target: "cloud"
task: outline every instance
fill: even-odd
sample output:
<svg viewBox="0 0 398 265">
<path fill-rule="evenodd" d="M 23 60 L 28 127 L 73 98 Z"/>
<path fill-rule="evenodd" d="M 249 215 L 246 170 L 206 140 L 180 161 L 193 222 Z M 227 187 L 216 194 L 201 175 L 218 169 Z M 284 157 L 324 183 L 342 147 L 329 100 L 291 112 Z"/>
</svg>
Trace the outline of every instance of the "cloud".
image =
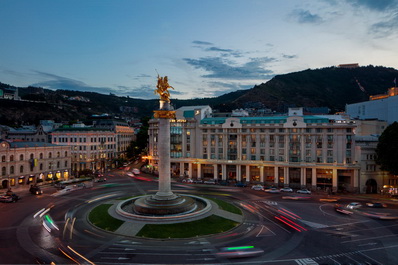
<svg viewBox="0 0 398 265">
<path fill-rule="evenodd" d="M 283 54 L 282 57 L 288 59 L 294 59 L 299 57 L 296 55 L 291 55 Z"/>
<path fill-rule="evenodd" d="M 370 32 L 375 38 L 379 38 L 386 37 L 390 35 L 395 35 L 398 29 L 398 13 L 390 19 L 373 24 L 370 28 Z"/>
<path fill-rule="evenodd" d="M 202 69 L 211 73 L 201 76 L 206 78 L 210 78 L 235 79 L 235 80 L 242 79 L 268 79 L 273 76 L 273 72 L 270 70 L 264 69 L 263 66 L 268 63 L 275 61 L 275 58 L 266 57 L 256 58 L 250 58 L 248 62 L 240 66 L 234 66 L 234 62 L 226 60 L 220 57 L 205 57 L 197 59 L 184 58 L 183 60 L 197 69 Z"/>
<path fill-rule="evenodd" d="M 318 15 L 310 13 L 310 11 L 306 10 L 298 9 L 296 9 L 292 11 L 290 15 L 298 22 L 302 24 L 307 24 L 305 23 L 312 24 L 319 24 L 323 22 L 323 19 Z"/>
<path fill-rule="evenodd" d="M 193 43 L 199 45 L 213 45 L 213 43 L 208 42 L 204 41 L 200 41 L 196 40 L 191 43 Z"/>
<path fill-rule="evenodd" d="M 81 81 L 76 80 L 59 76 L 52 74 L 38 71 L 34 71 L 38 74 L 42 76 L 51 79 L 49 80 L 40 82 L 32 84 L 32 86 L 37 86 L 49 89 L 55 90 L 59 89 L 63 90 L 67 90 L 84 91 L 102 93 L 104 94 L 113 93 L 113 89 L 108 87 L 96 87 L 90 86 Z"/>
<path fill-rule="evenodd" d="M 346 0 L 347 2 L 357 8 L 360 7 L 364 7 L 368 9 L 373 11 L 377 11 L 381 12 L 386 11 L 393 9 L 395 9 L 398 5 L 398 1 L 396 0 Z"/>
</svg>

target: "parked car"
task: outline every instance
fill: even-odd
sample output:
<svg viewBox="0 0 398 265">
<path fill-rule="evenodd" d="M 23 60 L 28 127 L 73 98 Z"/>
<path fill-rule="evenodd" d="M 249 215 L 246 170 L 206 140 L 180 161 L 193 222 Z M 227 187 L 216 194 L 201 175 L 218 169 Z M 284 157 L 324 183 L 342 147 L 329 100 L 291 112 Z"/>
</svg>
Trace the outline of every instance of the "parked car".
<svg viewBox="0 0 398 265">
<path fill-rule="evenodd" d="M 216 184 L 216 183 L 215 179 L 207 179 L 209 180 L 205 180 L 204 183 L 205 184 Z"/>
<path fill-rule="evenodd" d="M 264 190 L 264 187 L 262 185 L 258 184 L 254 185 L 251 187 L 251 189 L 256 190 Z"/>
<path fill-rule="evenodd" d="M 19 196 L 14 193 L 10 194 L 6 194 L 0 195 L 0 202 L 7 202 L 5 203 L 17 202 L 20 198 Z"/>
<path fill-rule="evenodd" d="M 230 185 L 229 184 L 229 181 L 225 180 L 223 180 L 219 182 L 219 185 L 226 186 Z"/>
<path fill-rule="evenodd" d="M 247 184 L 244 182 L 238 182 L 234 185 L 237 187 L 247 187 Z"/>
<path fill-rule="evenodd" d="M 353 202 L 349 203 L 346 207 L 346 208 L 351 209 L 357 209 L 363 206 L 362 205 L 362 204 L 358 202 Z"/>
<path fill-rule="evenodd" d="M 203 179 L 195 179 L 194 178 L 193 183 L 197 184 L 201 184 L 204 183 Z"/>
<path fill-rule="evenodd" d="M 388 206 L 384 203 L 378 202 L 368 202 L 370 203 L 366 203 L 366 204 L 368 207 L 377 208 L 384 208 Z"/>
<path fill-rule="evenodd" d="M 186 178 L 181 181 L 184 183 L 193 183 L 193 180 L 190 178 Z"/>
<path fill-rule="evenodd" d="M 271 188 L 269 189 L 265 189 L 264 191 L 268 193 L 280 193 L 280 190 L 276 188 Z"/>
<path fill-rule="evenodd" d="M 29 190 L 31 194 L 38 195 L 42 194 L 43 192 L 39 186 L 35 185 L 31 185 L 30 189 Z"/>
<path fill-rule="evenodd" d="M 307 189 L 301 189 L 296 191 L 298 192 L 296 193 L 305 194 L 312 194 L 310 193 L 312 192 Z"/>
<path fill-rule="evenodd" d="M 293 189 L 289 187 L 283 187 L 285 188 L 281 188 L 280 191 L 283 192 L 293 192 Z"/>
</svg>

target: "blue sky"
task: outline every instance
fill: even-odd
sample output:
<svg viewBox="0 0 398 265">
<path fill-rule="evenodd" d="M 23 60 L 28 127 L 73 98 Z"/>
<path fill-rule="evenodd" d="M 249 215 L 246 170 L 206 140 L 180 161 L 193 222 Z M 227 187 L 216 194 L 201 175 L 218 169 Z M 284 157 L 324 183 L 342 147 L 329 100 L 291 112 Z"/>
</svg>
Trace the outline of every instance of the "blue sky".
<svg viewBox="0 0 398 265">
<path fill-rule="evenodd" d="M 398 68 L 398 0 L 179 0 L 0 0 L 0 82 L 18 86 L 39 86 L 50 89 L 64 89 L 96 92 L 144 99 L 157 98 L 154 92 L 157 80 L 157 72 L 162 76 L 168 76 L 169 82 L 175 89 L 171 91 L 171 98 L 181 99 L 211 97 L 242 89 L 247 89 L 270 80 L 275 75 L 304 70 L 327 67 L 345 63 L 358 63 L 363 66 L 372 64 Z"/>
</svg>

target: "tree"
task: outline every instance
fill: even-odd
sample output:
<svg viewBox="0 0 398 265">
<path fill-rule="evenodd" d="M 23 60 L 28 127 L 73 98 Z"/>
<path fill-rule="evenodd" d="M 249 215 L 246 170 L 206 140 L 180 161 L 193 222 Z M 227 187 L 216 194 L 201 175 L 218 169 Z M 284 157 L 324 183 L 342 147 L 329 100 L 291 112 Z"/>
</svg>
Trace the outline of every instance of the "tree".
<svg viewBox="0 0 398 265">
<path fill-rule="evenodd" d="M 384 130 L 382 134 L 379 138 L 379 141 L 377 146 L 376 151 L 377 156 L 376 163 L 380 165 L 381 169 L 389 172 L 394 175 L 398 175 L 398 123 L 394 121 L 394 123 L 390 125 Z"/>
</svg>

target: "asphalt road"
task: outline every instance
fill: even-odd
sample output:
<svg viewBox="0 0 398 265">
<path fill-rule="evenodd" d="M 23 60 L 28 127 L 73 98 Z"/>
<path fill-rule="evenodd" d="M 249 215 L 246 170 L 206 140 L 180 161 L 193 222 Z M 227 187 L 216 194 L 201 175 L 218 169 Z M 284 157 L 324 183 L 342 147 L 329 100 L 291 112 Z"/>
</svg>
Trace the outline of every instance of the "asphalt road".
<svg viewBox="0 0 398 265">
<path fill-rule="evenodd" d="M 127 176 L 124 171 L 111 172 L 106 183 L 95 183 L 93 188 L 76 190 L 60 196 L 51 196 L 56 190 L 52 188 L 46 189 L 43 195 L 37 196 L 26 193 L 19 202 L 10 204 L 0 204 L 0 264 L 35 264 L 35 257 L 54 261 L 58 264 L 75 264 L 60 252 L 60 248 L 66 252 L 75 251 L 87 259 L 86 264 L 281 264 L 398 264 L 398 221 L 374 219 L 375 213 L 379 216 L 397 215 L 397 205 L 389 204 L 387 208 L 381 209 L 368 208 L 364 204 L 368 201 L 355 200 L 361 202 L 364 206 L 349 215 L 336 212 L 332 201 L 321 201 L 324 197 L 316 195 L 309 196 L 308 200 L 299 200 L 283 199 L 287 194 L 271 194 L 246 188 L 176 183 L 171 184 L 175 193 L 187 193 L 210 196 L 230 201 L 244 210 L 245 220 L 239 227 L 231 231 L 218 235 L 185 239 L 156 240 L 120 236 L 102 231 L 93 227 L 86 222 L 88 212 L 97 205 L 120 197 L 153 193 L 157 190 L 157 183 L 154 178 L 143 174 L 144 179 L 137 179 Z M 254 246 L 265 251 L 259 256 L 236 259 L 230 259 L 216 255 L 222 247 Z M 53 223 L 58 229 L 52 227 L 50 233 L 43 225 L 43 218 L 34 215 L 42 209 L 49 209 L 48 214 L 52 220 L 47 220 L 47 225 Z M 354 200 L 348 197 L 339 197 L 338 202 L 344 205 Z"/>
</svg>

